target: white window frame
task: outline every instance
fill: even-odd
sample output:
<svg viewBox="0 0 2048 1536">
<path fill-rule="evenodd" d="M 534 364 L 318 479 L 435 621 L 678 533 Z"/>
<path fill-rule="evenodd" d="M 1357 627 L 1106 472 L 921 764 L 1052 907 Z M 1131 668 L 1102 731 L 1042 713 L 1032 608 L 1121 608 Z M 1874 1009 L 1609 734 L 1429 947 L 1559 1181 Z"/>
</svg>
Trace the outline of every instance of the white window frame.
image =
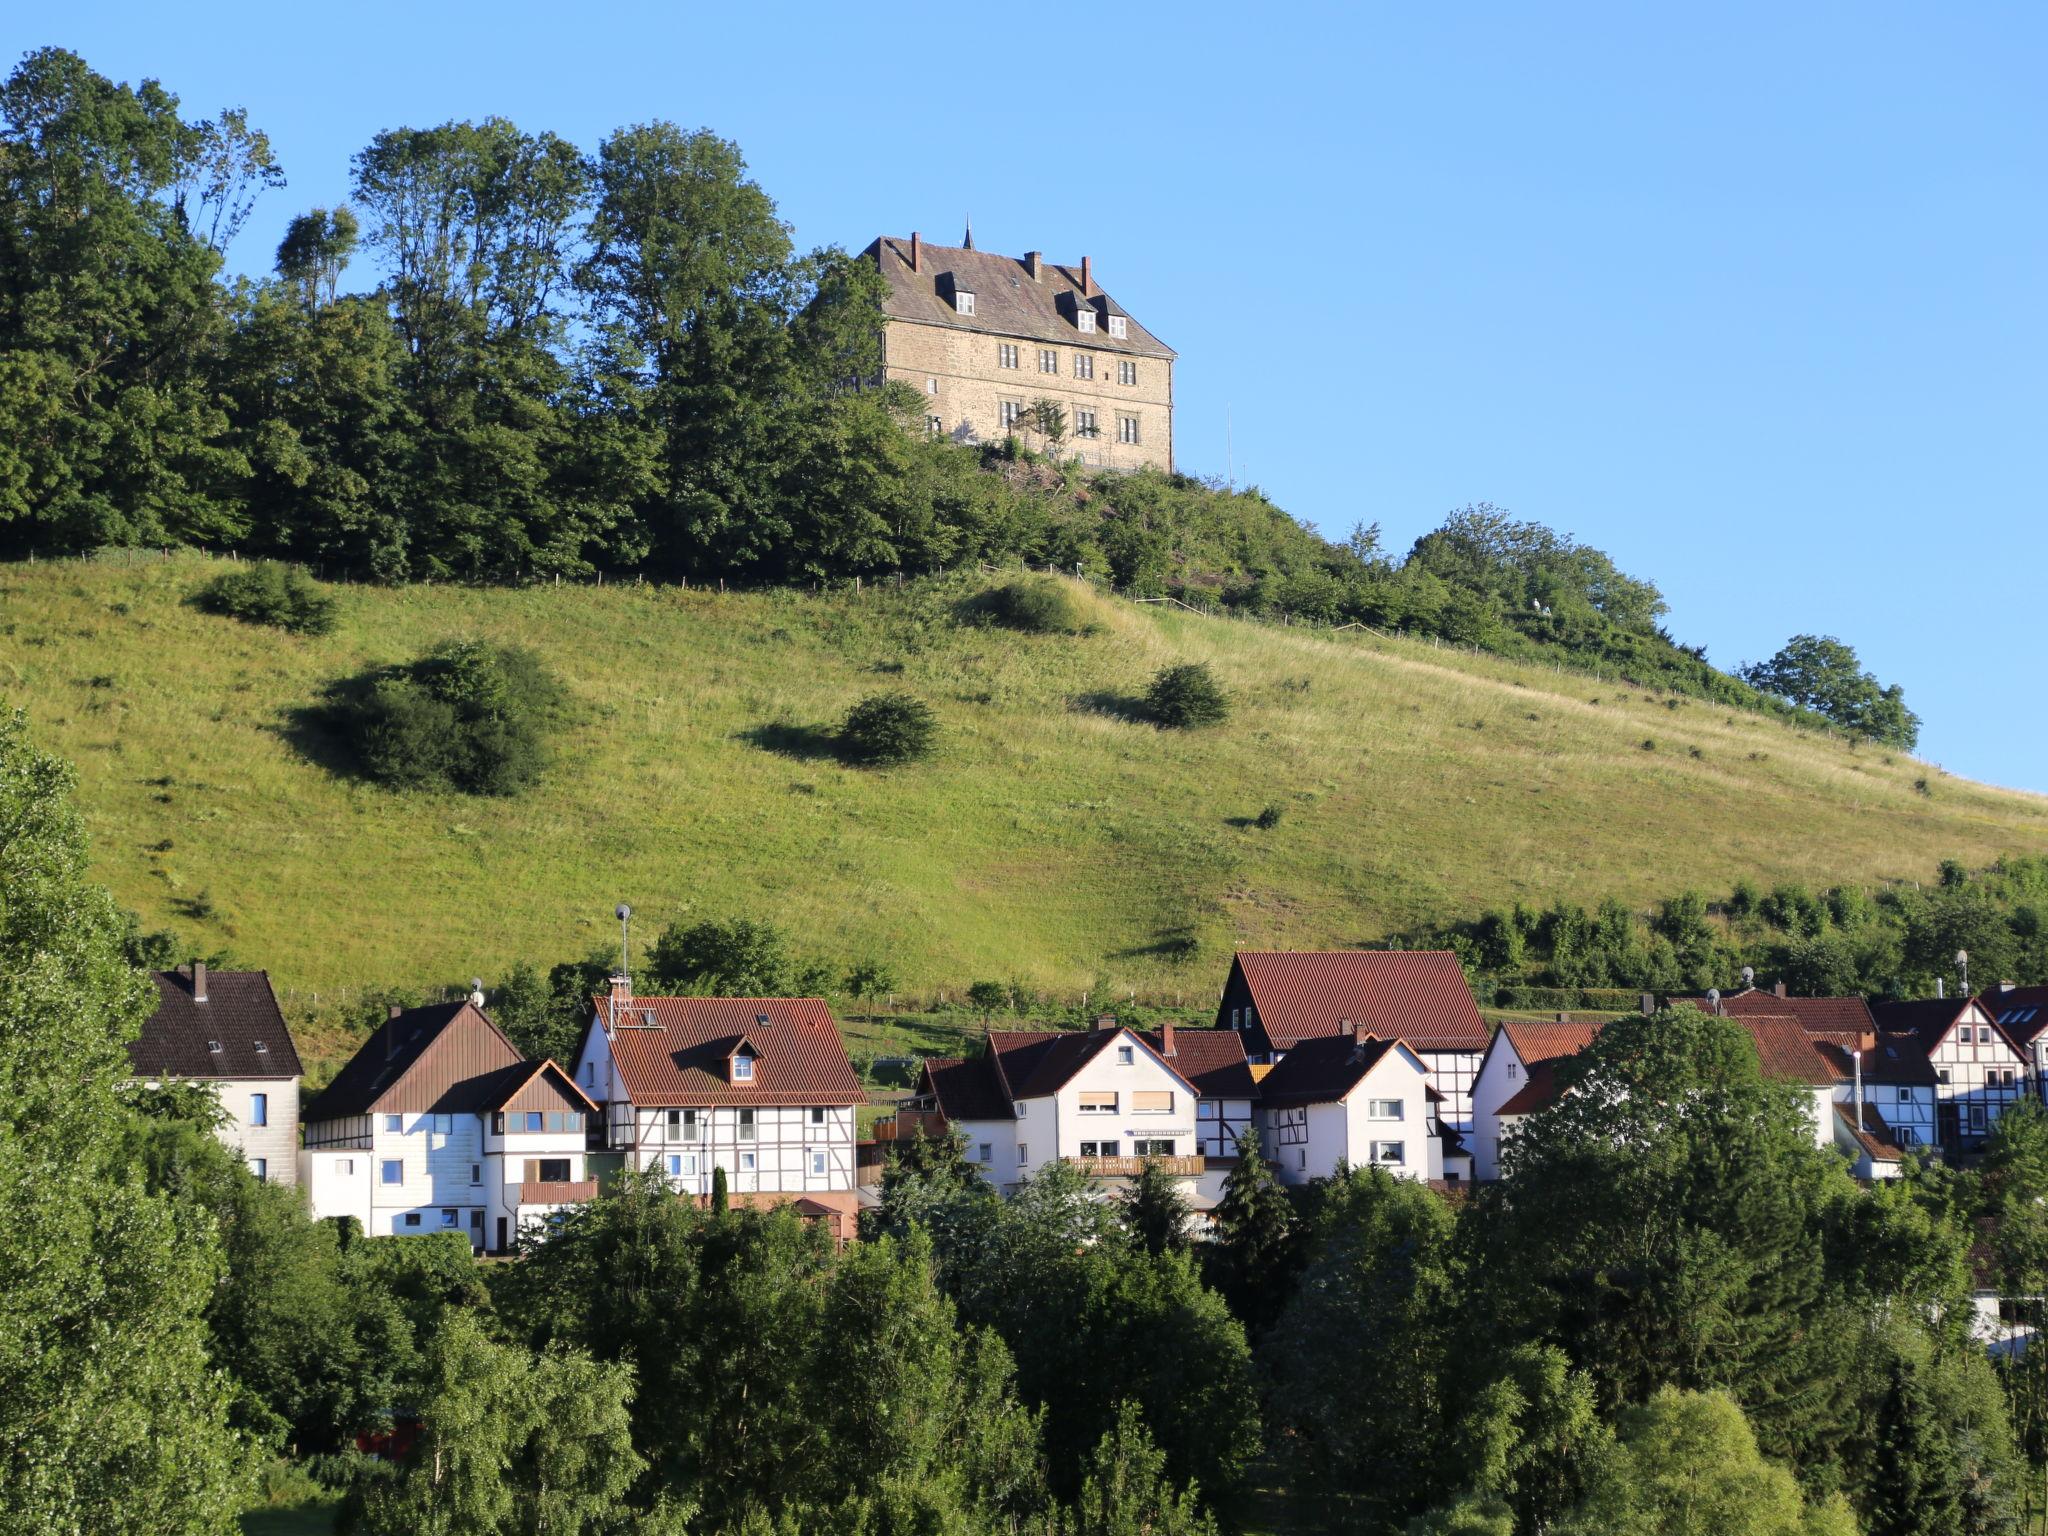
<svg viewBox="0 0 2048 1536">
<path fill-rule="evenodd" d="M 743 1108 L 738 1111 L 737 1126 L 737 1140 L 750 1141 L 758 1140 L 758 1123 L 756 1113 L 752 1108 Z"/>
<path fill-rule="evenodd" d="M 1057 349 L 1041 348 L 1039 352 L 1039 371 L 1043 374 L 1050 374 L 1057 375 L 1059 371 L 1059 354 Z"/>
<path fill-rule="evenodd" d="M 1077 307 L 1077 327 L 1082 333 L 1091 334 L 1095 332 L 1096 312 L 1092 307 L 1084 304 Z"/>
<path fill-rule="evenodd" d="M 810 1171 L 812 1176 L 823 1177 L 829 1173 L 827 1155 L 823 1150 L 813 1149 L 810 1153 Z"/>
<path fill-rule="evenodd" d="M 1173 1114 L 1175 1096 L 1173 1090 L 1163 1090 L 1134 1090 L 1132 1094 L 1131 1114 Z M 1147 1104 L 1146 1099 L 1161 1100 L 1165 1102 Z"/>
<path fill-rule="evenodd" d="M 1405 1120 L 1405 1105 L 1401 1099 L 1372 1099 L 1367 1102 L 1367 1116 L 1369 1120 L 1401 1122 Z"/>
<path fill-rule="evenodd" d="M 1405 1141 L 1383 1141 L 1377 1140 L 1372 1143 L 1372 1161 L 1375 1166 L 1406 1167 Z M 1393 1155 L 1387 1155 L 1390 1148 Z"/>
<path fill-rule="evenodd" d="M 1127 413 L 1120 413 L 1118 417 L 1118 442 L 1134 446 L 1141 444 L 1141 435 L 1138 417 Z"/>
<path fill-rule="evenodd" d="M 384 1132 L 394 1134 L 403 1134 L 403 1116 L 398 1114 L 386 1114 L 384 1118 Z"/>
<path fill-rule="evenodd" d="M 381 1161 L 379 1173 L 379 1187 L 396 1187 L 404 1184 L 404 1165 L 402 1159 L 387 1159 Z M 395 1169 L 397 1175 L 394 1179 L 391 1175 Z"/>
<path fill-rule="evenodd" d="M 993 1153 L 992 1143 L 979 1143 L 978 1148 L 979 1155 L 977 1161 L 985 1165 L 993 1162 Z"/>
<path fill-rule="evenodd" d="M 1092 381 L 1094 377 L 1094 359 L 1092 355 L 1084 352 L 1077 352 L 1074 357 L 1074 376 L 1077 380 Z"/>
<path fill-rule="evenodd" d="M 732 1059 L 733 1077 L 734 1082 L 752 1082 L 754 1075 L 754 1059 L 746 1053 L 736 1053 Z"/>
<path fill-rule="evenodd" d="M 255 1127 L 268 1127 L 268 1101 L 269 1095 L 265 1092 L 251 1093 L 250 1102 L 250 1124 Z"/>
<path fill-rule="evenodd" d="M 1006 370 L 1016 370 L 1020 367 L 1019 349 L 1017 345 L 1003 342 L 999 347 L 999 367 Z"/>
<path fill-rule="evenodd" d="M 956 312 L 964 316 L 973 316 L 975 312 L 975 294 L 969 290 L 955 290 L 955 302 Z"/>
<path fill-rule="evenodd" d="M 757 1153 L 752 1151 L 741 1151 L 739 1172 L 756 1172 L 758 1168 L 758 1160 Z"/>
<path fill-rule="evenodd" d="M 1113 314 L 1108 317 L 1108 330 L 1110 335 L 1115 338 L 1126 338 L 1128 334 L 1127 316 Z"/>
</svg>

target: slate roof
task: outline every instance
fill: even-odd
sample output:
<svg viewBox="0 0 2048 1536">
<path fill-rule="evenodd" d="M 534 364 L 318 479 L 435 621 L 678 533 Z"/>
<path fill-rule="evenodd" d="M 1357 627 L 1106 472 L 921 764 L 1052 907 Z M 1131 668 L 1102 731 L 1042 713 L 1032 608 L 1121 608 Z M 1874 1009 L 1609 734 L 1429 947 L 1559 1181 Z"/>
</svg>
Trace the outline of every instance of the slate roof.
<svg viewBox="0 0 2048 1536">
<path fill-rule="evenodd" d="M 912 271 L 910 240 L 884 236 L 870 243 L 862 257 L 876 262 L 889 287 L 882 307 L 889 318 L 1100 352 L 1170 360 L 1177 354 L 1107 297 L 1096 283 L 1094 293 L 1082 294 L 1081 269 L 1043 262 L 1041 278 L 1034 280 L 1021 259 L 978 250 L 921 243 L 921 271 Z M 1098 317 L 1095 331 L 1082 333 L 1073 317 L 1076 302 L 1095 310 Z M 955 286 L 975 294 L 974 315 L 958 314 L 951 296 Z M 1110 336 L 1105 320 L 1111 314 L 1127 316 L 1127 337 Z M 1034 358 L 1024 360 L 1027 370 L 1037 367 Z"/>
<path fill-rule="evenodd" d="M 1885 1032 L 1916 1037 L 1924 1052 L 1930 1055 L 1977 999 L 1966 997 L 1903 1001 L 1880 1004 L 1875 1011 L 1880 1026 Z M 2024 1059 L 2029 1056 L 2025 1045 L 2003 1026 L 1995 1026 L 1996 1032 L 2012 1050 Z M 1984 1016 L 1995 1021 L 1997 1013 L 1987 1008 Z"/>
<path fill-rule="evenodd" d="M 482 1010 L 465 1000 L 406 1010 L 382 1023 L 324 1090 L 305 1106 L 301 1118 L 310 1123 L 376 1113 L 419 1112 L 448 1113 L 485 1113 L 509 1070 L 526 1065 L 520 1052 Z"/>
<path fill-rule="evenodd" d="M 1415 1051 L 1483 1050 L 1490 1040 L 1456 956 L 1448 951 L 1249 952 L 1237 952 L 1232 966 L 1247 988 L 1257 1012 L 1256 1028 L 1246 1028 L 1255 1038 L 1262 1034 L 1273 1050 L 1286 1052 L 1303 1039 L 1348 1033 L 1361 1024 L 1376 1038 L 1404 1040 Z"/>
<path fill-rule="evenodd" d="M 930 1095 L 936 1108 L 951 1122 L 1013 1118 L 1013 1109 L 994 1073 L 991 1062 L 986 1056 L 971 1058 L 938 1058 L 925 1060 L 916 1092 L 917 1096 Z"/>
<path fill-rule="evenodd" d="M 1815 1047 L 1833 1066 L 1837 1081 L 1854 1081 L 1854 1066 L 1849 1053 L 1860 1047 L 1863 1052 L 1863 1076 L 1866 1083 L 1884 1085 L 1933 1086 L 1938 1081 L 1935 1070 L 1928 1061 L 1925 1049 L 1915 1034 L 1894 1032 L 1827 1032 L 1808 1030 Z"/>
<path fill-rule="evenodd" d="M 1389 1055 L 1401 1053 L 1402 1041 L 1369 1037 L 1361 1042 L 1351 1035 L 1328 1035 L 1298 1042 L 1258 1084 L 1261 1103 L 1322 1103 L 1342 1100 Z M 1427 1068 L 1416 1057 L 1415 1064 L 1426 1076 Z"/>
<path fill-rule="evenodd" d="M 611 1042 L 612 1057 L 631 1101 L 642 1106 L 856 1105 L 867 1102 L 827 1003 L 818 998 L 717 998 L 637 997 L 621 1002 Z M 749 1042 L 757 1056 L 751 1082 L 729 1081 L 727 1059 L 741 1042 Z M 593 998 L 596 1028 L 610 1016 L 609 998 Z"/>
<path fill-rule="evenodd" d="M 1976 1001 L 2011 1037 L 2029 1044 L 2048 1028 L 2048 986 L 2016 986 L 2002 991 L 1994 987 L 1979 994 Z"/>
<path fill-rule="evenodd" d="M 302 1075 L 301 1063 L 265 971 L 208 971 L 206 1002 L 196 1001 L 190 967 L 152 974 L 159 994 L 159 1005 L 128 1049 L 131 1067 L 139 1074 L 152 1077 L 235 1079 L 290 1078 Z"/>
</svg>

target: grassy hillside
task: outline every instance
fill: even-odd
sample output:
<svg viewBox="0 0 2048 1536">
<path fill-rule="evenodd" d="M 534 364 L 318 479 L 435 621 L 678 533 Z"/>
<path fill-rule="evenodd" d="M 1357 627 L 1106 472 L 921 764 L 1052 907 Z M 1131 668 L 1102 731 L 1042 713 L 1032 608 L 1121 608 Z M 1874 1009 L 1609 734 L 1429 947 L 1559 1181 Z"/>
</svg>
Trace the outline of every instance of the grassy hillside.
<svg viewBox="0 0 2048 1536">
<path fill-rule="evenodd" d="M 1958 781 L 1914 762 L 1704 703 L 1370 634 L 1269 628 L 1079 594 L 1097 628 L 1084 638 L 1024 636 L 959 623 L 960 583 L 821 597 L 625 587 L 343 589 L 335 634 L 306 640 L 200 613 L 185 600 L 219 565 L 184 555 L 167 560 L 19 565 L 0 571 L 0 698 L 28 708 L 37 738 L 78 763 L 100 876 L 151 925 L 267 969 L 303 1002 L 369 985 L 435 983 L 584 954 L 614 936 L 613 904 L 632 901 L 644 939 L 683 915 L 760 914 L 785 926 L 803 952 L 839 963 L 881 956 L 923 995 L 987 977 L 1063 992 L 1212 995 L 1230 946 L 1357 944 L 1510 900 L 1663 895 L 1690 883 L 1928 879 L 1937 860 L 2048 850 L 2048 800 Z M 456 634 L 519 642 L 540 651 L 572 689 L 577 717 L 543 786 L 515 801 L 395 794 L 324 768 L 302 713 L 328 681 L 410 656 Z M 878 775 L 816 754 L 814 738 L 864 692 L 900 686 L 933 702 L 947 733 L 939 760 Z M 1160 732 L 1120 713 L 1157 667 L 1206 659 L 1238 699 L 1233 720 L 1203 733 Z M 1271 831 L 1248 824 L 1269 803 L 1286 811 Z"/>
</svg>

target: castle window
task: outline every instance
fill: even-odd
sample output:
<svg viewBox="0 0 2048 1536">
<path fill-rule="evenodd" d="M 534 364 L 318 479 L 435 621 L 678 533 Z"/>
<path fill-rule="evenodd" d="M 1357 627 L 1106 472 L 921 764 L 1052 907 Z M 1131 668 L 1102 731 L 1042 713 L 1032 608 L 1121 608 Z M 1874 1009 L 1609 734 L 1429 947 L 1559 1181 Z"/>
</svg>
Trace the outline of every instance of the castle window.
<svg viewBox="0 0 2048 1536">
<path fill-rule="evenodd" d="M 935 436 L 942 435 L 944 431 L 944 425 L 942 416 L 934 414 L 927 417 L 929 432 Z"/>
<path fill-rule="evenodd" d="M 999 366 L 1004 369 L 1014 370 L 1019 367 L 1019 348 L 1013 344 L 999 344 Z"/>
<path fill-rule="evenodd" d="M 1108 325 L 1109 333 L 1112 337 L 1123 338 L 1127 337 L 1128 331 L 1127 317 L 1120 315 L 1111 315 L 1108 319 Z"/>
<path fill-rule="evenodd" d="M 956 312 L 965 316 L 971 316 L 975 314 L 975 296 L 971 291 L 963 290 L 956 290 L 955 295 Z"/>
<path fill-rule="evenodd" d="M 927 394 L 936 395 L 939 387 L 937 378 L 928 376 L 927 383 Z"/>
<path fill-rule="evenodd" d="M 1137 382 L 1137 368 L 1135 362 L 1123 360 L 1118 362 L 1118 384 L 1128 386 L 1135 386 Z"/>
<path fill-rule="evenodd" d="M 1076 437 L 1094 438 L 1099 435 L 1096 413 L 1092 410 L 1076 409 L 1074 413 L 1074 429 Z"/>
<path fill-rule="evenodd" d="M 1093 380 L 1093 357 L 1089 354 L 1076 354 L 1074 361 L 1074 375 L 1076 379 Z"/>
<path fill-rule="evenodd" d="M 1057 374 L 1059 370 L 1059 359 L 1058 352 L 1053 349 L 1040 349 L 1039 354 L 1039 372 L 1047 374 Z"/>
<path fill-rule="evenodd" d="M 1023 413 L 1022 401 L 1010 400 L 999 401 L 999 424 L 1006 429 L 1016 426 Z"/>
<path fill-rule="evenodd" d="M 1135 445 L 1141 442 L 1139 427 L 1139 420 L 1136 416 L 1120 415 L 1118 419 L 1118 439 L 1121 443 Z"/>
<path fill-rule="evenodd" d="M 1095 329 L 1096 313 L 1091 307 L 1082 306 L 1077 309 L 1077 321 L 1078 329 L 1084 333 L 1093 333 Z"/>
</svg>

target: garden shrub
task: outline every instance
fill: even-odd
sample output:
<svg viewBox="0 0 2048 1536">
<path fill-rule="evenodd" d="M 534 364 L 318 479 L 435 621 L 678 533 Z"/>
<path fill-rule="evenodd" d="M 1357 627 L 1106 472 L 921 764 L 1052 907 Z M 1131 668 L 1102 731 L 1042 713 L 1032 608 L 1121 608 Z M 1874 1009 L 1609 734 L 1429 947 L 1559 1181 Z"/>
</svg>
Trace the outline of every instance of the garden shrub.
<svg viewBox="0 0 2048 1536">
<path fill-rule="evenodd" d="M 992 589 L 981 596 L 975 605 L 978 611 L 994 622 L 1021 632 L 1048 634 L 1072 634 L 1082 629 L 1081 617 L 1072 597 L 1063 585 L 1048 576 L 1022 579 Z"/>
<path fill-rule="evenodd" d="M 867 696 L 851 708 L 836 738 L 841 759 L 860 766 L 895 766 L 928 757 L 936 742 L 938 728 L 936 717 L 928 705 L 905 693 L 887 693 Z"/>
<path fill-rule="evenodd" d="M 1162 669 L 1154 678 L 1146 694 L 1147 712 L 1156 723 L 1166 728 L 1191 728 L 1218 723 L 1228 717 L 1229 700 L 1205 663 L 1189 663 Z"/>
<path fill-rule="evenodd" d="M 531 651 L 464 640 L 450 643 L 427 656 L 379 675 L 343 706 L 343 724 L 367 774 L 379 782 L 400 789 L 450 789 L 481 795 L 513 795 L 538 780 L 548 761 L 546 737 L 557 723 L 565 698 L 560 684 Z"/>
<path fill-rule="evenodd" d="M 219 576 L 202 588 L 195 599 L 202 609 L 249 623 L 267 625 L 306 635 L 324 635 L 334 628 L 337 604 L 300 567 L 266 560 Z"/>
</svg>

